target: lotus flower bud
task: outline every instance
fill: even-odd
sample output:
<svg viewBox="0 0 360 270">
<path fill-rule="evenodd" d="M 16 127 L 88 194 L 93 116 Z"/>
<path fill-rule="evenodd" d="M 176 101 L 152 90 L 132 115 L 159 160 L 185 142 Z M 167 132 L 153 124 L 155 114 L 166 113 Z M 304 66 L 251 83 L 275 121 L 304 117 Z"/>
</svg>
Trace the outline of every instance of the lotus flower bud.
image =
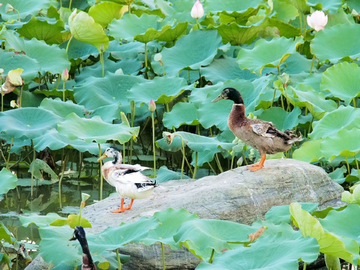
<svg viewBox="0 0 360 270">
<path fill-rule="evenodd" d="M 6 9 L 6 13 L 14 12 L 15 11 L 14 7 L 10 4 L 7 4 L 5 8 Z"/>
<path fill-rule="evenodd" d="M 63 71 L 63 72 L 61 76 L 61 78 L 64 82 L 68 80 L 69 76 L 69 74 L 67 68 Z"/>
<path fill-rule="evenodd" d="M 202 5 L 200 1 L 198 0 L 197 0 L 193 6 L 191 12 L 191 17 L 197 19 L 198 19 L 204 16 L 204 10 Z"/>
<path fill-rule="evenodd" d="M 328 21 L 328 16 L 322 11 L 315 11 L 315 12 L 308 16 L 307 17 L 307 24 L 316 31 L 323 30 Z"/>
<path fill-rule="evenodd" d="M 156 105 L 153 99 L 151 99 L 149 103 L 149 104 L 148 108 L 150 112 L 154 112 L 156 109 Z"/>
</svg>

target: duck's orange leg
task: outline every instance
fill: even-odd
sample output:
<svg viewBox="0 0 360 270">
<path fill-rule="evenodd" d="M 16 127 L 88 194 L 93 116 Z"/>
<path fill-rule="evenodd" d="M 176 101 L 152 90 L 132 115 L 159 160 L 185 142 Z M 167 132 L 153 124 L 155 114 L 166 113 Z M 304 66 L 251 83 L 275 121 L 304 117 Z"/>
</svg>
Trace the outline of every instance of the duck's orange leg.
<svg viewBox="0 0 360 270">
<path fill-rule="evenodd" d="M 119 209 L 111 211 L 113 213 L 121 213 L 127 210 L 131 209 L 132 205 L 133 205 L 134 199 L 131 199 L 131 202 L 129 206 L 128 207 L 124 207 L 124 198 L 122 198 L 121 201 L 121 207 Z"/>
<path fill-rule="evenodd" d="M 248 169 L 252 172 L 254 172 L 262 168 L 263 166 L 264 168 L 264 163 L 266 158 L 266 154 L 262 154 L 262 156 L 260 162 L 252 165 L 247 166 Z"/>
</svg>

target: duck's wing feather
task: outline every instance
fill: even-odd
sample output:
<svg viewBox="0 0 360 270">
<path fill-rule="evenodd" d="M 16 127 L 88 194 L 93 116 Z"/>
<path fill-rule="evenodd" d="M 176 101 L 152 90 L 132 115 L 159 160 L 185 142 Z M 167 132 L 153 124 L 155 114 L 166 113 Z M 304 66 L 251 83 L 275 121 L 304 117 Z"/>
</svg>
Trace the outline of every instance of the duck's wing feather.
<svg viewBox="0 0 360 270">
<path fill-rule="evenodd" d="M 133 165 L 127 164 L 120 164 L 118 165 L 117 165 L 119 169 L 128 169 L 134 171 L 141 171 L 145 170 L 150 169 L 149 167 L 145 167 L 138 164 Z"/>
<path fill-rule="evenodd" d="M 275 137 L 278 131 L 271 122 L 260 121 L 262 122 L 257 122 L 250 124 L 251 127 L 254 133 L 261 136 L 266 137 Z"/>
<path fill-rule="evenodd" d="M 115 183 L 118 182 L 123 184 L 127 184 L 132 183 L 132 184 L 141 183 L 146 183 L 151 184 L 153 183 L 150 178 L 142 174 L 141 172 L 130 169 L 119 169 L 114 171 L 111 175 L 111 177 Z"/>
</svg>

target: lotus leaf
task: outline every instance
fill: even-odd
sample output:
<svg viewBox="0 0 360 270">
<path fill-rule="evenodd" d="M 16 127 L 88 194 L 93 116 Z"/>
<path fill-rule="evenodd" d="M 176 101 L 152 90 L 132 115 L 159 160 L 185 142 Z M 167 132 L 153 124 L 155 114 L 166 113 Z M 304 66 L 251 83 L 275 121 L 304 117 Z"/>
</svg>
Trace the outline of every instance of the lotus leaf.
<svg viewBox="0 0 360 270">
<path fill-rule="evenodd" d="M 185 245 L 189 250 L 192 253 L 203 260 L 209 260 L 213 249 L 216 253 L 220 253 L 225 249 L 231 249 L 231 246 L 229 242 L 247 242 L 248 235 L 258 229 L 246 225 L 223 220 L 215 220 L 193 219 L 182 224 L 174 236 L 174 240 L 179 243 L 180 246 Z"/>
<path fill-rule="evenodd" d="M 94 19 L 96 23 L 100 24 L 103 28 L 107 27 L 110 22 L 114 19 L 120 19 L 124 14 L 124 13 L 128 11 L 128 6 L 124 6 L 113 2 L 102 2 L 89 8 L 88 14 Z"/>
<path fill-rule="evenodd" d="M 124 15 L 122 19 L 118 20 L 114 20 L 108 25 L 110 35 L 117 39 L 122 39 L 133 40 L 133 36 L 145 34 L 149 30 L 156 33 L 159 26 L 158 22 L 161 18 L 157 16 L 153 15 L 144 14 L 139 17 L 133 14 L 128 13 Z M 151 33 L 149 31 L 148 35 Z"/>
<path fill-rule="evenodd" d="M 40 215 L 36 213 L 29 213 L 31 214 L 24 215 L 20 215 L 19 217 L 20 223 L 21 221 L 22 226 L 26 227 L 30 225 L 30 224 L 34 224 L 39 227 L 45 227 L 47 226 L 54 221 L 61 218 L 58 214 L 54 213 L 49 213 L 45 215 Z"/>
<path fill-rule="evenodd" d="M 297 160 L 298 160 L 311 163 L 311 162 L 315 162 L 319 160 L 323 157 L 323 154 L 320 149 L 321 141 L 322 140 L 310 140 L 303 143 L 300 148 L 296 149 L 293 154 L 293 158 Z"/>
<path fill-rule="evenodd" d="M 176 210 L 169 208 L 164 211 L 154 213 L 154 217 L 158 219 L 159 225 L 155 228 L 149 230 L 148 234 L 145 238 L 140 241 L 147 245 L 151 245 L 157 242 L 160 242 L 169 245 L 171 248 L 176 249 L 180 247 L 174 242 L 173 236 L 178 230 L 181 225 L 189 220 L 198 219 L 197 214 L 191 214 L 184 209 L 180 209 Z"/>
<path fill-rule="evenodd" d="M 3 6 L 0 6 L 0 11 L 2 19 L 6 21 L 14 20 L 18 20 L 18 16 L 17 12 L 13 12 L 7 13 L 6 10 L 6 6 L 7 4 L 11 4 L 20 14 L 20 18 L 23 19 L 30 15 L 37 15 L 39 12 L 39 10 L 46 10 L 51 6 L 55 4 L 56 6 L 56 3 L 52 0 L 36 1 L 38 0 L 30 0 L 25 2 L 14 0 L 4 0 L 6 1 L 2 1 Z"/>
<path fill-rule="evenodd" d="M 156 103 L 164 104 L 168 103 L 181 94 L 186 86 L 187 85 L 185 79 L 177 77 L 171 77 L 165 76 L 163 77 L 156 77 L 152 80 L 148 80 L 144 82 L 134 85 L 127 93 L 127 97 L 129 100 L 133 100 L 137 103 L 144 104 L 142 103 L 148 104 L 152 98 Z"/>
<path fill-rule="evenodd" d="M 320 150 L 324 156 L 326 158 L 331 160 L 337 156 L 341 156 L 346 157 L 354 156 L 360 152 L 360 142 L 358 139 L 360 135 L 360 131 L 357 127 L 350 130 L 346 129 L 342 129 L 337 132 L 334 136 L 324 138 L 320 144 Z"/>
<path fill-rule="evenodd" d="M 132 128 L 124 124 L 109 124 L 101 120 L 102 119 L 98 116 L 88 119 L 81 118 L 74 113 L 70 113 L 64 121 L 58 124 L 58 129 L 59 133 L 66 136 L 72 140 L 79 138 L 89 143 L 95 141 L 98 143 L 104 143 L 108 140 L 117 140 L 121 143 L 124 143 L 130 140 L 133 136 L 137 136 L 139 131 L 139 127 Z"/>
<path fill-rule="evenodd" d="M 266 220 L 269 221 L 273 222 L 274 224 L 278 224 L 278 225 L 284 222 L 290 224 L 291 220 L 290 216 L 289 205 L 283 205 L 279 206 L 273 206 L 265 215 Z M 319 204 L 317 203 L 300 203 L 300 204 L 302 208 L 310 213 L 313 213 L 317 208 Z"/>
<path fill-rule="evenodd" d="M 297 38 L 294 40 L 287 39 L 283 37 L 278 38 L 273 38 L 272 40 L 268 41 L 264 39 L 261 39 L 256 42 L 253 49 L 247 49 L 243 48 L 239 51 L 238 58 L 238 62 L 241 69 L 248 69 L 253 72 L 260 76 L 264 67 L 279 67 L 290 55 L 295 53 L 297 45 L 301 42 L 301 39 Z"/>
<path fill-rule="evenodd" d="M 227 51 L 230 46 L 222 44 L 221 38 L 215 30 L 209 30 L 207 31 L 193 31 L 186 35 L 181 36 L 174 47 L 168 48 L 164 48 L 161 52 L 166 74 L 169 75 L 177 75 L 183 68 L 198 69 L 202 66 L 209 65 L 217 54 L 218 50 Z"/>
<path fill-rule="evenodd" d="M 264 28 L 261 24 L 259 25 L 241 26 L 234 22 L 233 22 L 228 25 L 224 24 L 221 24 L 218 28 L 218 32 L 221 36 L 224 43 L 228 43 L 228 42 L 232 45 L 234 45 L 251 44 L 257 36 L 260 30 L 263 30 Z"/>
<path fill-rule="evenodd" d="M 348 57 L 352 59 L 357 59 L 360 55 L 360 50 L 358 46 L 360 39 L 360 25 L 356 24 L 348 25 L 350 24 L 340 24 L 334 26 L 330 28 L 326 28 L 322 31 L 317 32 L 315 37 L 312 41 L 311 46 L 312 53 L 315 54 L 318 59 L 323 62 L 327 60 L 333 63 L 335 63 L 344 58 Z M 336 41 L 332 38 L 336 35 Z M 346 40 L 346 43 L 342 42 L 342 40 Z"/>
<path fill-rule="evenodd" d="M 37 151 L 43 150 L 47 147 L 52 150 L 56 150 L 64 148 L 68 146 L 68 145 L 76 149 L 81 152 L 88 152 L 94 155 L 99 155 L 99 149 L 97 143 L 89 143 L 84 141 L 80 139 L 75 139 L 71 140 L 64 135 L 58 133 L 57 129 L 51 129 L 45 133 L 45 134 L 34 139 L 34 146 Z M 105 149 L 111 145 L 108 144 L 101 144 L 101 149 Z"/>
<path fill-rule="evenodd" d="M 314 139 L 319 139 L 327 137 L 332 137 L 337 134 L 339 130 L 345 129 L 360 128 L 360 122 L 356 119 L 359 119 L 360 115 L 360 109 L 351 107 L 346 107 L 340 106 L 338 109 L 328 113 L 326 113 L 322 119 L 318 121 L 313 123 L 313 131 L 309 135 L 310 138 Z"/>
<path fill-rule="evenodd" d="M 76 59 L 81 58 L 79 59 L 85 60 L 89 58 L 91 56 L 95 56 L 96 58 L 99 54 L 98 50 L 92 45 L 87 43 L 82 42 L 76 39 L 72 39 L 68 47 L 68 59 Z M 101 76 L 101 72 L 98 72 L 99 76 Z M 78 79 L 77 76 L 76 79 Z"/>
<path fill-rule="evenodd" d="M 208 0 L 204 5 L 204 9 L 205 9 L 214 13 L 225 11 L 229 13 L 233 12 L 234 10 L 238 12 L 243 12 L 249 9 L 250 8 L 255 8 L 264 3 L 260 0 L 243 1 L 231 0 L 225 2 L 221 2 L 214 0 Z"/>
<path fill-rule="evenodd" d="M 359 14 L 360 12 L 360 3 L 358 1 L 354 0 L 348 0 L 347 3 L 347 4 L 351 9 L 352 11 L 353 9 L 356 10 Z"/>
<path fill-rule="evenodd" d="M 28 107 L 30 108 L 22 108 L 6 111 L 0 113 L 0 118 L 2 123 L 0 126 L 0 132 L 4 132 L 8 136 L 13 138 L 17 138 L 26 137 L 30 139 L 36 138 L 44 134 L 48 130 L 55 127 L 58 122 L 60 118 L 51 112 L 40 108 Z"/>
<path fill-rule="evenodd" d="M 345 104 L 348 105 L 353 98 L 360 96 L 360 90 L 357 88 L 360 83 L 360 67 L 354 63 L 342 62 L 331 67 L 326 70 L 323 74 L 323 78 L 321 84 L 321 89 L 326 91 L 330 91 L 335 97 L 345 101 Z"/>
<path fill-rule="evenodd" d="M 180 126 L 185 124 L 190 125 L 198 125 L 199 123 L 198 119 L 197 110 L 194 104 L 192 103 L 178 102 L 180 103 L 175 104 L 171 112 L 165 114 L 163 120 L 164 126 L 170 129 L 174 128 L 173 127 L 177 128 Z"/>
<path fill-rule="evenodd" d="M 298 11 L 294 5 L 292 5 L 290 1 L 274 1 L 273 4 L 273 9 L 276 13 L 276 15 L 277 19 L 286 23 L 287 23 L 292 20 L 293 20 L 299 15 Z"/>
<path fill-rule="evenodd" d="M 16 175 L 12 174 L 9 170 L 4 167 L 0 172 L 0 194 L 5 194 L 10 190 L 16 187 L 17 185 L 17 179 Z"/>
<path fill-rule="evenodd" d="M 207 77 L 205 78 L 215 84 L 221 82 L 231 79 L 231 80 L 240 79 L 247 80 L 251 80 L 257 77 L 256 75 L 252 73 L 248 70 L 241 70 L 238 65 L 235 58 L 224 56 L 224 58 L 215 59 L 209 66 L 201 67 L 200 69 L 201 75 Z"/>
<path fill-rule="evenodd" d="M 4 240 L 8 242 L 9 243 L 14 243 L 16 240 L 13 235 L 8 229 L 1 221 L 0 223 L 0 240 Z"/>
<path fill-rule="evenodd" d="M 16 31 L 21 35 L 29 39 L 34 38 L 45 41 L 48 45 L 55 44 L 60 44 L 70 38 L 70 33 L 64 31 L 64 22 L 61 20 L 50 22 L 32 17 L 29 21 Z"/>
<path fill-rule="evenodd" d="M 347 170 L 345 166 L 343 166 L 339 168 L 336 168 L 333 172 L 329 173 L 329 176 L 331 179 L 339 184 L 341 184 L 345 182 L 345 179 L 344 174 Z"/>
<path fill-rule="evenodd" d="M 28 172 L 32 173 L 33 171 L 33 177 L 34 175 L 35 179 L 44 180 L 43 175 L 44 172 L 49 174 L 51 177 L 52 183 L 53 183 L 57 182 L 58 178 L 58 177 L 56 174 L 46 162 L 40 159 L 35 159 L 34 162 L 31 163 Z M 33 168 L 34 165 L 34 170 Z"/>
<path fill-rule="evenodd" d="M 80 105 L 76 104 L 69 100 L 65 102 L 61 101 L 58 97 L 57 99 L 46 98 L 44 99 L 43 99 L 39 107 L 52 112 L 56 115 L 60 116 L 60 117 L 64 118 L 69 114 L 73 112 L 74 113 L 81 117 L 86 113 L 85 107 Z"/>
<path fill-rule="evenodd" d="M 68 225 L 73 229 L 77 226 L 81 226 L 85 228 L 90 228 L 92 227 L 89 221 L 83 217 L 78 215 L 72 214 L 71 214 L 66 218 L 68 219 L 63 218 L 59 218 L 55 220 L 50 223 L 51 226 L 56 226 L 60 227 L 61 226 Z M 80 219 L 81 217 L 81 221 L 80 223 Z"/>
<path fill-rule="evenodd" d="M 258 117 L 258 118 L 263 120 L 272 122 L 279 130 L 283 131 L 287 129 L 292 129 L 296 126 L 297 126 L 299 122 L 298 118 L 301 113 L 301 110 L 297 107 L 295 107 L 293 111 L 289 112 L 287 112 L 281 108 L 279 107 L 272 107 L 262 112 Z"/>
<path fill-rule="evenodd" d="M 179 172 L 175 172 L 171 170 L 170 170 L 165 166 L 161 166 L 157 171 L 157 177 L 156 179 L 158 183 L 160 183 L 172 180 L 177 180 L 181 179 L 181 173 Z M 183 175 L 183 179 L 188 179 L 189 177 L 185 175 Z"/>
<path fill-rule="evenodd" d="M 310 6 L 317 7 L 321 10 L 327 10 L 332 13 L 337 11 L 342 5 L 343 4 L 342 0 L 330 0 L 332 1 L 324 0 L 308 0 L 307 3 Z"/>
<path fill-rule="evenodd" d="M 70 63 L 67 59 L 66 51 L 61 49 L 55 45 L 48 45 L 43 41 L 36 40 L 35 38 L 28 40 L 22 39 L 16 36 L 13 32 L 8 31 L 1 35 L 6 39 L 5 46 L 9 49 L 13 49 L 16 51 L 24 52 L 27 56 L 33 59 L 38 63 L 39 67 L 39 71 L 43 74 L 47 72 L 50 72 L 54 74 L 61 74 L 66 68 L 69 69 Z"/>
<path fill-rule="evenodd" d="M 336 103 L 332 100 L 326 100 L 324 96 L 323 92 L 316 91 L 310 86 L 302 84 L 298 84 L 295 88 L 291 87 L 287 88 L 285 95 L 290 103 L 291 103 L 295 106 L 301 107 L 305 107 L 308 109 L 315 119 L 321 119 L 326 112 L 334 111 L 337 107 Z"/>
<path fill-rule="evenodd" d="M 281 269 L 296 270 L 299 268 L 298 261 L 299 258 L 308 263 L 314 261 L 317 257 L 319 247 L 315 240 L 308 237 L 304 238 L 300 237 L 296 239 L 288 239 L 280 234 L 264 237 L 260 240 L 255 242 L 249 247 L 240 246 L 233 250 L 228 250 L 219 255 L 217 255 L 212 263 L 201 263 L 196 269 L 203 269 L 242 270 L 253 270 Z"/>
<path fill-rule="evenodd" d="M 315 218 L 310 215 L 307 211 L 301 209 L 301 205 L 298 203 L 291 203 L 290 206 L 291 219 L 293 220 L 295 226 L 298 226 L 304 237 L 308 236 L 313 237 L 318 241 L 320 248 L 320 252 L 341 258 L 348 262 L 353 263 L 354 255 L 359 253 L 359 246 L 354 246 L 353 243 L 345 243 L 338 237 L 328 232 L 325 232 L 319 221 Z"/>
<path fill-rule="evenodd" d="M 71 33 L 73 37 L 80 41 L 91 44 L 97 48 L 99 52 L 104 51 L 108 48 L 109 44 L 109 39 L 103 30 L 101 25 L 95 22 L 93 18 L 86 13 L 81 11 L 76 15 L 77 10 L 75 9 L 70 16 L 68 22 L 70 29 Z"/>
</svg>

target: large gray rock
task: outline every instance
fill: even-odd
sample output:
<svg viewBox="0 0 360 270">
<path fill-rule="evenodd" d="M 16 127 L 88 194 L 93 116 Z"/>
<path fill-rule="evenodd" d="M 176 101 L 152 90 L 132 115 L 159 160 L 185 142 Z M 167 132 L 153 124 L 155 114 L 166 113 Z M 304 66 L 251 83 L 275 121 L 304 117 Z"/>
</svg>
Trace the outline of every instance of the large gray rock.
<svg viewBox="0 0 360 270">
<path fill-rule="evenodd" d="M 219 175 L 206 177 L 196 180 L 187 180 L 171 181 L 161 184 L 155 190 L 153 195 L 147 199 L 135 201 L 132 209 L 123 213 L 117 214 L 109 212 L 120 207 L 120 199 L 118 195 L 114 195 L 83 209 L 83 216 L 91 222 L 93 228 L 87 230 L 94 232 L 100 232 L 110 226 L 118 226 L 123 222 L 133 222 L 144 216 L 152 216 L 154 212 L 164 210 L 170 207 L 175 209 L 184 208 L 190 212 L 195 213 L 201 218 L 229 220 L 246 224 L 250 224 L 259 219 L 263 219 L 265 214 L 272 206 L 288 204 L 295 202 L 308 202 L 319 203 L 321 209 L 330 206 L 338 206 L 342 204 L 340 199 L 343 188 L 332 180 L 322 168 L 302 162 L 290 159 L 266 160 L 264 168 L 256 172 L 251 172 L 242 167 L 225 172 Z M 123 270 L 156 269 L 162 269 L 161 247 L 157 244 L 150 246 L 131 244 L 120 249 L 121 253 L 131 255 L 129 262 L 124 265 Z M 167 269 L 194 269 L 200 261 L 185 249 L 175 250 L 165 247 L 165 253 Z"/>
</svg>

